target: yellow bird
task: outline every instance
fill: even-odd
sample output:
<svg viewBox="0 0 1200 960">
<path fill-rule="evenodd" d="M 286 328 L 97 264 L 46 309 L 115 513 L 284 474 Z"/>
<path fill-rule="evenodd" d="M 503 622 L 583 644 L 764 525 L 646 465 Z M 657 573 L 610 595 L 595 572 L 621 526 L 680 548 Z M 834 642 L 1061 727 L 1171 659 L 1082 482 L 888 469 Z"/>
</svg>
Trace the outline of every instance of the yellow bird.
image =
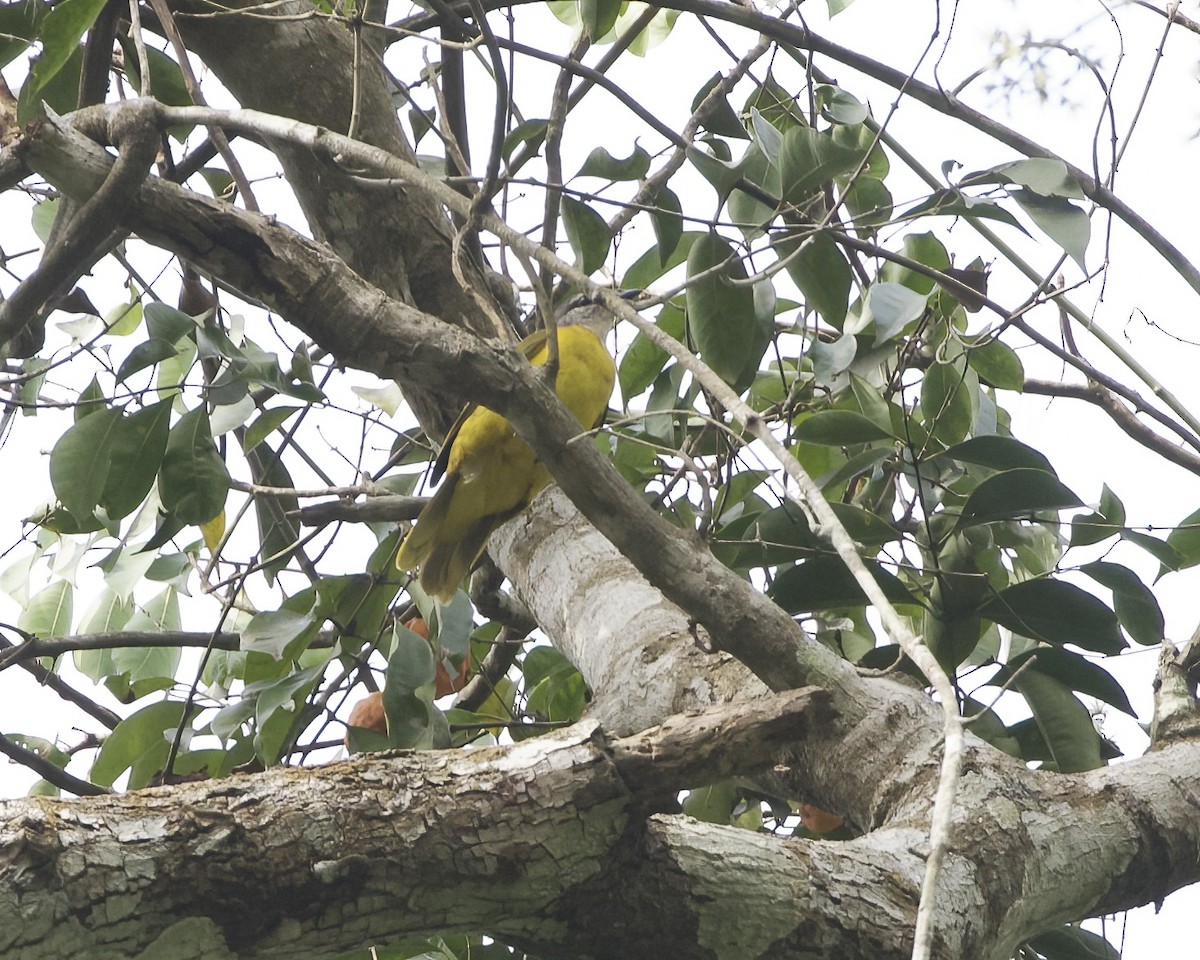
<svg viewBox="0 0 1200 960">
<path fill-rule="evenodd" d="M 432 470 L 433 480 L 446 476 L 400 548 L 396 558 L 397 568 L 410 571 L 420 567 L 419 582 L 427 594 L 449 601 L 480 556 L 493 530 L 521 511 L 550 480 L 550 474 L 502 416 L 486 408 L 472 405 L 466 408 L 450 430 Z M 615 380 L 615 365 L 601 337 L 611 325 L 611 317 L 601 307 L 591 306 L 571 311 L 557 327 L 558 359 L 556 394 L 586 429 L 602 424 Z M 519 347 L 533 366 L 544 365 L 548 358 L 548 338 L 544 329 L 523 340 Z"/>
</svg>

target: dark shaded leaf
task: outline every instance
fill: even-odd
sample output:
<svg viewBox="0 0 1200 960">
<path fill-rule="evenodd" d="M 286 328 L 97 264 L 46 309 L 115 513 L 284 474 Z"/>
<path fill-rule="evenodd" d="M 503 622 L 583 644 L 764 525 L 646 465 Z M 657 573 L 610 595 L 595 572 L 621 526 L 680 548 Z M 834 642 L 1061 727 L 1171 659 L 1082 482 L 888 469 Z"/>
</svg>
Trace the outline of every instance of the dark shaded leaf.
<svg viewBox="0 0 1200 960">
<path fill-rule="evenodd" d="M 1055 768 L 1062 773 L 1081 772 L 1102 767 L 1104 763 L 1101 753 L 1101 740 L 1088 711 L 1065 684 L 1044 673 L 1028 670 L 1016 678 L 1015 687 L 1026 699 L 1038 728 L 1050 752 Z"/>
<path fill-rule="evenodd" d="M 1002 472 L 983 480 L 969 496 L 962 509 L 958 524 L 959 528 L 999 520 L 1028 518 L 1041 511 L 1054 511 L 1082 506 L 1082 501 L 1054 475 L 1041 469 L 1019 468 Z"/>
<path fill-rule="evenodd" d="M 767 592 L 781 607 L 793 615 L 835 608 L 861 606 L 867 602 L 866 596 L 841 559 L 835 556 L 823 556 L 810 559 L 781 572 Z M 917 602 L 901 581 L 874 561 L 865 561 L 867 568 L 890 602 L 898 604 L 909 604 Z"/>
<path fill-rule="evenodd" d="M 992 686 L 1001 687 L 1007 686 L 1018 669 L 1024 668 L 1022 673 L 1036 671 L 1052 677 L 1073 691 L 1077 692 L 1109 704 L 1131 716 L 1137 717 L 1125 692 L 1118 681 L 1110 673 L 1076 652 L 1056 647 L 1042 646 L 1016 657 L 1008 664 L 1002 666 L 988 684 Z M 1033 664 L 1024 666 L 1031 659 Z"/>
<path fill-rule="evenodd" d="M 895 438 L 871 420 L 854 411 L 829 410 L 816 413 L 797 424 L 794 433 L 797 441 L 837 446 L 843 446 Z"/>
<path fill-rule="evenodd" d="M 715 234 L 707 234 L 693 244 L 688 257 L 687 271 L 689 280 L 686 295 L 689 334 L 701 358 L 729 384 L 734 385 L 741 379 L 758 341 L 754 293 L 749 284 L 745 267 L 731 244 Z"/>
<path fill-rule="evenodd" d="M 1020 635 L 1057 644 L 1070 643 L 1083 648 L 1108 655 L 1117 654 L 1128 645 L 1121 634 L 1115 613 L 1098 599 L 1075 585 L 1049 578 L 1042 578 L 1012 585 L 986 603 L 980 612 L 986 617 Z"/>
<path fill-rule="evenodd" d="M 1055 471 L 1046 457 L 1038 451 L 1013 438 L 997 435 L 986 435 L 969 439 L 935 455 L 935 457 L 947 457 L 960 462 L 976 464 L 1002 471 L 1024 468 L 1040 470 L 1053 475 Z"/>
<path fill-rule="evenodd" d="M 1164 616 L 1154 595 L 1134 572 L 1121 564 L 1104 561 L 1097 561 L 1081 566 L 1080 571 L 1112 591 L 1114 607 L 1118 619 L 1125 630 L 1137 643 L 1145 645 L 1157 645 L 1163 640 L 1165 629 Z"/>
</svg>

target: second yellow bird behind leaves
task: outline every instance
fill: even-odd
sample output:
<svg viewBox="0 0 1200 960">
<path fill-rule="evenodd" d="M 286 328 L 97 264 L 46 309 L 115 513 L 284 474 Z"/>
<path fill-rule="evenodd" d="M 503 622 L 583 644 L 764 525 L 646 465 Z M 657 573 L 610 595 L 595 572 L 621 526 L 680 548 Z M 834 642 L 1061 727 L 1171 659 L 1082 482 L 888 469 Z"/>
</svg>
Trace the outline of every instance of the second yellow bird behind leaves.
<svg viewBox="0 0 1200 960">
<path fill-rule="evenodd" d="M 445 478 L 429 503 L 425 506 L 397 555 L 396 566 L 405 571 L 420 568 L 420 585 L 429 594 L 445 601 L 451 598 L 484 549 L 493 530 L 521 511 L 550 480 L 550 474 L 502 416 L 484 407 L 468 407 L 449 432 L 433 471 L 434 481 L 444 472 Z M 602 423 L 615 382 L 615 365 L 601 337 L 611 320 L 598 306 L 572 311 L 557 331 L 559 358 L 555 392 L 585 428 L 593 428 Z M 547 333 L 540 331 L 523 340 L 521 348 L 532 365 L 545 365 L 548 357 Z"/>
</svg>

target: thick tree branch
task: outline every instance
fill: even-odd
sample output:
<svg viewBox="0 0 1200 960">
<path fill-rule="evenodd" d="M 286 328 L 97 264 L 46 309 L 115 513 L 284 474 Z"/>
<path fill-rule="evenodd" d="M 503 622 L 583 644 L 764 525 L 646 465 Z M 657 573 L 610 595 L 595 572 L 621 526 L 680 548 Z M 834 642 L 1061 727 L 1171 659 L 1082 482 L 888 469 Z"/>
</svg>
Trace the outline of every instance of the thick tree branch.
<svg viewBox="0 0 1200 960">
<path fill-rule="evenodd" d="M 203 956 L 326 957 L 411 934 L 447 929 L 486 930 L 547 945 L 568 934 L 569 895 L 625 856 L 640 832 L 643 802 L 658 803 L 673 784 L 705 782 L 714 763 L 724 772 L 750 773 L 823 719 L 828 710 L 823 693 L 797 690 L 754 705 L 683 719 L 630 740 L 607 744 L 593 722 L 505 749 L 379 755 L 323 768 L 272 772 L 73 802 L 30 799 L 0 803 L 0 953 L 26 960 L 68 954 L 100 959 L 163 955 L 189 937 L 204 944 Z M 705 752 L 694 749 L 697 736 L 715 745 Z"/>
</svg>

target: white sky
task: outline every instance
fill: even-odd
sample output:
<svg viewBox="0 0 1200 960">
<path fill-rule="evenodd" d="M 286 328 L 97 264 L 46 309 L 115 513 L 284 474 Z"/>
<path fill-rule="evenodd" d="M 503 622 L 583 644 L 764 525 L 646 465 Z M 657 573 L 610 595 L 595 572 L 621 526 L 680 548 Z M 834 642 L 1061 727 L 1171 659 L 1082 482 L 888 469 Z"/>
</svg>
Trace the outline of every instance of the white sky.
<svg viewBox="0 0 1200 960">
<path fill-rule="evenodd" d="M 1200 479 L 1141 450 L 1093 409 L 1078 403 L 1009 396 L 1002 399 L 1014 416 L 1014 434 L 1047 453 L 1063 480 L 1087 502 L 1097 500 L 1104 481 L 1125 501 L 1130 525 L 1170 527 L 1200 505 Z M 986 62 L 997 23 L 1019 37 L 1023 24 L 1036 19 L 1038 38 L 1055 38 L 1088 20 L 1088 30 L 1067 40 L 1070 45 L 1102 58 L 1102 75 L 1110 78 L 1124 44 L 1112 97 L 1119 138 L 1124 138 L 1143 91 L 1164 22 L 1147 11 L 1123 10 L 1118 31 L 1099 2 L 1079 0 L 1003 2 L 964 0 L 951 31 L 952 5 L 943 1 L 940 37 L 920 75 L 926 80 L 948 37 L 937 75 L 948 88 Z M 1118 175 L 1117 192 L 1196 262 L 1200 260 L 1195 170 L 1200 169 L 1197 141 L 1190 135 L 1200 127 L 1195 67 L 1200 58 L 1200 37 L 1175 30 Z M 1073 297 L 1098 324 L 1123 343 L 1193 410 L 1200 410 L 1197 349 L 1168 335 L 1200 342 L 1195 296 L 1146 245 L 1117 222 L 1112 229 L 1110 271 Z M 813 30 L 904 70 L 913 67 L 934 24 L 934 3 L 860 0 L 828 24 L 821 4 L 809 2 L 802 9 Z M 1073 73 L 1062 92 L 1075 106 L 1018 99 L 1013 107 L 984 92 L 981 79 L 964 91 L 963 99 L 1090 170 L 1092 141 L 1099 114 L 1098 87 L 1089 74 Z M 709 56 L 714 46 L 701 30 L 683 18 L 673 35 L 644 61 L 629 61 L 611 75 L 660 118 L 682 118 L 696 88 L 729 62 Z M 0 455 L 6 475 L 20 478 L 0 516 L 0 552 L 20 537 L 20 521 L 49 495 L 45 454 L 61 431 L 66 417 L 45 414 L 19 422 Z M 907 103 L 895 114 L 888 129 L 934 169 L 947 158 L 978 169 L 1018 157 L 1012 151 Z M 45 718 L 53 713 L 63 742 L 75 742 L 72 724 L 93 727 L 50 692 L 36 689 L 26 674 L 12 669 L 0 674 L 0 730 L 45 733 L 55 726 Z M 1194 943 L 1194 931 L 1184 929 L 1198 896 L 1192 891 L 1170 898 L 1160 917 L 1145 909 L 1130 914 L 1125 956 L 1134 960 L 1158 956 L 1164 947 Z M 1167 617 L 1169 637 L 1185 640 L 1200 620 L 1195 602 L 1200 572 L 1188 571 L 1166 577 L 1155 589 Z M 1148 721 L 1155 652 L 1145 650 L 1104 664 L 1123 680 L 1142 719 Z M 894 92 L 864 80 L 845 67 L 825 61 L 819 64 L 882 117 L 896 98 Z M 585 102 L 611 133 L 606 146 L 614 156 L 627 156 L 634 140 L 611 111 L 611 99 L 597 90 Z M 939 222 L 916 227 L 936 230 L 962 264 L 977 252 L 990 262 L 997 258 L 962 225 Z M 1028 286 L 1002 261 L 993 272 L 990 295 L 1005 305 L 1021 302 Z M 6 253 L 35 246 L 11 238 L 28 216 L 7 196 L 0 199 Z M 1099 345 L 1077 330 L 1076 339 L 1089 361 L 1127 381 L 1129 376 Z M 1134 755 L 1145 741 L 1134 724 L 1110 713 L 1105 727 Z M 123 297 L 116 274 L 88 283 L 91 297 L 103 311 Z M 522 38 L 566 51 L 568 33 L 544 14 L 535 35 Z M 0 796 L 20 794 L 34 778 L 17 768 L 0 764 Z M 622 239 L 622 263 L 626 267 L 653 239 L 643 223 Z M 1151 578 L 1156 568 L 1138 549 L 1121 547 L 1110 557 Z M 1023 350 L 1028 373 L 1048 378 L 1064 377 L 1058 366 Z M 523 65 L 519 79 L 530 97 L 551 73 Z M 1103 262 L 1105 219 L 1095 219 L 1089 266 Z M 1057 257 L 1048 241 L 1039 248 L 1022 247 L 1035 264 L 1049 267 Z M 491 89 L 485 85 L 477 105 L 482 117 L 477 130 L 490 130 Z M 283 187 L 265 183 L 258 188 L 265 210 L 282 201 Z M 1047 307 L 1030 318 L 1044 332 L 1053 337 L 1058 317 Z M 594 140 L 584 135 L 578 153 L 564 157 L 565 172 L 576 170 Z M 745 50 L 752 37 L 721 31 L 737 55 Z M 0 594 L 0 621 L 16 622 L 16 605 Z M 1048 62 L 1059 77 L 1070 65 L 1058 52 Z M 15 90 L 20 63 L 4 70 Z M 1182 12 L 1198 18 L 1197 3 L 1183 3 Z M 545 116 L 541 111 L 523 101 L 526 116 Z M 0 572 L 18 555 L 0 556 Z M 1069 266 L 1063 270 L 1069 283 L 1079 279 Z M 711 211 L 711 199 L 702 199 L 696 209 Z M 901 190 L 890 184 L 901 208 Z M 1014 244 L 1019 236 L 1000 228 Z M 77 598 L 77 616 L 87 606 Z"/>
</svg>

